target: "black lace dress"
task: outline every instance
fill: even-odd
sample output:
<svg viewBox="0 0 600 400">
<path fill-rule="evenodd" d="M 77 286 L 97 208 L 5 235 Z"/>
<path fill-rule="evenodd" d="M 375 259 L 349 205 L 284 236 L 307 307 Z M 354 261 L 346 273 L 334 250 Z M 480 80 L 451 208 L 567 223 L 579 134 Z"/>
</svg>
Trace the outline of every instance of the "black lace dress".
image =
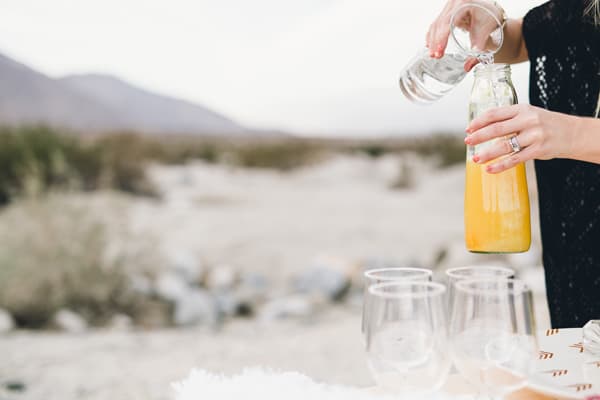
<svg viewBox="0 0 600 400">
<path fill-rule="evenodd" d="M 535 165 L 538 184 L 543 258 L 551 317 L 553 327 L 580 327 L 591 319 L 600 319 L 600 165 L 565 159 L 556 159 L 546 161 L 536 160 Z M 584 0 L 558 0 L 546 3 L 530 11 L 525 17 L 523 23 L 523 34 L 531 63 L 530 80 L 530 104 L 551 110 L 581 116 L 594 116 L 600 92 L 600 26 L 596 27 L 590 17 L 584 17 Z"/>
</svg>

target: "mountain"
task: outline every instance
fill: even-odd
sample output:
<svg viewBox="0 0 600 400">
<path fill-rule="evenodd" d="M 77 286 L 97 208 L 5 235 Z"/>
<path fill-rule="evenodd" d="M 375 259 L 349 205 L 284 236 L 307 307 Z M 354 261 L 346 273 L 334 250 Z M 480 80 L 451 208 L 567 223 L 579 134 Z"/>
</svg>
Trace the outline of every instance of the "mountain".
<svg viewBox="0 0 600 400">
<path fill-rule="evenodd" d="M 64 77 L 58 81 L 73 91 L 94 99 L 103 106 L 117 110 L 121 110 L 121 115 L 124 119 L 127 128 L 144 132 L 164 132 L 168 133 L 203 132 L 214 132 L 239 133 L 243 131 L 241 127 L 231 120 L 206 108 L 190 102 L 154 93 L 134 86 L 113 76 L 89 74 L 91 75 L 77 75 Z"/>
<path fill-rule="evenodd" d="M 149 133 L 177 133 L 236 134 L 247 132 L 244 128 L 228 118 L 197 104 L 151 92 L 134 86 L 114 77 L 103 75 L 79 75 L 53 79 L 5 56 L 0 54 L 0 124 L 15 125 L 29 123 L 44 123 L 54 126 L 65 127 L 83 132 L 98 132 L 114 130 L 132 130 Z"/>
<path fill-rule="evenodd" d="M 76 129 L 89 129 L 94 127 L 100 129 L 112 128 L 123 123 L 122 117 L 113 110 L 84 95 L 70 89 L 60 82 L 35 71 L 7 57 L 0 55 L 0 122 L 4 124 L 15 124 L 43 122 L 52 125 L 67 126 Z"/>
</svg>

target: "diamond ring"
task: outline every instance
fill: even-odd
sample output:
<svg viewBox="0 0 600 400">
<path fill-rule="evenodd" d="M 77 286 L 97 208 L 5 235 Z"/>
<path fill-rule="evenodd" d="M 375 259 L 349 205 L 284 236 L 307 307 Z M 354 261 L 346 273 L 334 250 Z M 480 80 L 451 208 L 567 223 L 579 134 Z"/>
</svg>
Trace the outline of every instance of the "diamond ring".
<svg viewBox="0 0 600 400">
<path fill-rule="evenodd" d="M 517 135 L 513 135 L 508 139 L 509 143 L 510 146 L 514 154 L 521 151 L 521 147 L 517 139 Z"/>
</svg>

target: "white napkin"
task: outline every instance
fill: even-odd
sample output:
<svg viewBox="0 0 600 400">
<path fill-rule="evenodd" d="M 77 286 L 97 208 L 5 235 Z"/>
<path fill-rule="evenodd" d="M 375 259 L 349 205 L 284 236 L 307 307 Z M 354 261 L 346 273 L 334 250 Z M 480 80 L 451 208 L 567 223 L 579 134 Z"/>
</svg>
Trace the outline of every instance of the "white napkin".
<svg viewBox="0 0 600 400">
<path fill-rule="evenodd" d="M 317 383 L 305 375 L 295 372 L 278 372 L 260 368 L 250 368 L 237 375 L 227 376 L 220 374 L 213 374 L 204 370 L 192 370 L 187 379 L 174 385 L 177 400 L 284 400 L 398 400 L 398 397 L 379 394 L 364 389 Z M 434 395 L 427 399 L 441 399 L 446 396 Z"/>
</svg>

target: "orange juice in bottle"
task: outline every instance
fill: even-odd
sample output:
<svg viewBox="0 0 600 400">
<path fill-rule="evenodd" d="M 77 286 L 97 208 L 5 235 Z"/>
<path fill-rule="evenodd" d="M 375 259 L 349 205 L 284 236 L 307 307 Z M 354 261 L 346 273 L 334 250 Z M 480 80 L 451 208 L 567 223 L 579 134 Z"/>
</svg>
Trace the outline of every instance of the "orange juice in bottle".
<svg viewBox="0 0 600 400">
<path fill-rule="evenodd" d="M 510 253 L 523 252 L 529 250 L 531 239 L 529 196 L 524 163 L 498 174 L 487 173 L 485 169 L 486 165 L 476 163 L 472 161 L 472 155 L 494 142 L 490 141 L 476 146 L 467 146 L 466 176 L 464 209 L 465 223 L 465 240 L 467 249 L 472 252 L 485 253 Z M 510 78 L 510 66 L 503 64 L 479 65 L 475 71 L 475 80 L 471 94 L 469 116 L 470 121 L 490 108 L 515 104 L 517 103 L 516 94 Z"/>
</svg>

